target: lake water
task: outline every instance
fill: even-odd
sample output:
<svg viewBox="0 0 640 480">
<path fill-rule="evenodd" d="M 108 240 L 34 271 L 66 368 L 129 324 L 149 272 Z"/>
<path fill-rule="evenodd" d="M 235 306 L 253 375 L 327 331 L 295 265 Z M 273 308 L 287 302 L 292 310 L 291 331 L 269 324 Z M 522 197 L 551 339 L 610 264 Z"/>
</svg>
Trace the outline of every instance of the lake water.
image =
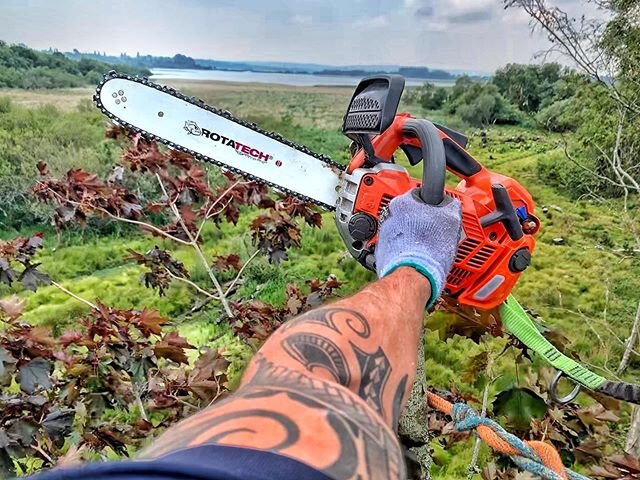
<svg viewBox="0 0 640 480">
<path fill-rule="evenodd" d="M 174 69 L 151 69 L 152 74 L 151 79 L 155 81 L 170 80 L 182 80 L 221 81 L 247 83 L 251 82 L 260 83 L 282 84 L 296 86 L 356 86 L 362 77 L 285 73 L 265 73 L 245 71 L 241 72 L 231 71 Z M 419 86 L 425 83 L 426 79 L 406 79 L 406 86 Z M 444 80 L 427 80 L 432 83 L 444 86 L 453 84 L 453 81 Z"/>
</svg>

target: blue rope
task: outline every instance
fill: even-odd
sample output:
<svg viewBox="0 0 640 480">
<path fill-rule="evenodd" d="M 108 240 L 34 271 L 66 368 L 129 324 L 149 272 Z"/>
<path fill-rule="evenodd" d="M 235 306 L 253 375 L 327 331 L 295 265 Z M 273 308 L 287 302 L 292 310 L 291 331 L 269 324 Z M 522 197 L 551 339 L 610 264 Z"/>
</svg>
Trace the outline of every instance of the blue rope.
<svg viewBox="0 0 640 480">
<path fill-rule="evenodd" d="M 455 426 L 456 431 L 460 432 L 474 430 L 481 425 L 491 428 L 497 435 L 497 436 L 521 453 L 518 455 L 511 455 L 510 457 L 518 467 L 531 473 L 545 480 L 564 480 L 557 473 L 545 466 L 539 456 L 529 445 L 519 438 L 505 430 L 502 426 L 488 418 L 480 416 L 477 411 L 466 404 L 462 403 L 455 403 L 452 409 L 452 416 Z M 567 474 L 570 480 L 591 480 L 587 477 L 567 469 Z"/>
</svg>

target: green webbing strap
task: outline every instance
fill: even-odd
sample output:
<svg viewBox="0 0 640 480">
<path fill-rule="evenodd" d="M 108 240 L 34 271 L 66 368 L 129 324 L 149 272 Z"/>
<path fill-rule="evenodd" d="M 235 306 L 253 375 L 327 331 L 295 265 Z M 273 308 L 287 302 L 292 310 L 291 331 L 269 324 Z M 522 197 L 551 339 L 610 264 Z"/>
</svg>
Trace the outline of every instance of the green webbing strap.
<svg viewBox="0 0 640 480">
<path fill-rule="evenodd" d="M 592 390 L 596 390 L 606 382 L 605 378 L 597 375 L 562 353 L 543 336 L 524 309 L 511 294 L 502 306 L 500 311 L 502 323 L 508 332 L 516 337 L 532 350 L 539 354 L 553 366 L 580 384 Z"/>
</svg>

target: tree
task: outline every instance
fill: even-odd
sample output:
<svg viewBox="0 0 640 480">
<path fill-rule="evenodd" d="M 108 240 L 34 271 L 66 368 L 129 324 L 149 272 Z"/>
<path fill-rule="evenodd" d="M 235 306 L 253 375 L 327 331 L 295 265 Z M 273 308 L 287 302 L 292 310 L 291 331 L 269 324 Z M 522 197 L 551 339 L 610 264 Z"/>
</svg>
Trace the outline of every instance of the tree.
<svg viewBox="0 0 640 480">
<path fill-rule="evenodd" d="M 581 118 L 583 127 L 578 132 L 580 146 L 585 147 L 582 163 L 567 148 L 568 158 L 586 173 L 613 187 L 613 191 L 625 196 L 632 192 L 640 194 L 640 174 L 635 167 L 640 147 L 637 141 L 640 131 L 640 84 L 637 80 L 637 73 L 640 69 L 640 42 L 636 41 L 640 36 L 640 26 L 633 20 L 637 7 L 636 2 L 625 0 L 592 0 L 588 1 L 607 12 L 611 18 L 573 18 L 560 8 L 550 5 L 544 0 L 503 0 L 507 8 L 521 8 L 532 17 L 532 27 L 546 33 L 551 44 L 550 51 L 564 55 L 574 62 L 581 72 L 591 80 L 591 96 L 596 103 L 591 109 L 590 115 Z"/>
<path fill-rule="evenodd" d="M 476 83 L 470 76 L 466 75 L 462 75 L 456 79 L 456 81 L 452 89 L 450 99 L 451 101 L 455 101 L 461 96 L 470 88 Z"/>
<path fill-rule="evenodd" d="M 545 0 L 504 0 L 506 8 L 521 8 L 532 18 L 532 28 L 545 32 L 551 44 L 550 50 L 561 54 L 573 61 L 579 69 L 596 84 L 593 90 L 597 95 L 590 97 L 597 107 L 591 109 L 593 117 L 583 119 L 583 126 L 578 132 L 580 143 L 584 148 L 576 153 L 565 143 L 566 157 L 586 176 L 593 178 L 622 195 L 624 199 L 622 219 L 628 226 L 636 242 L 635 249 L 640 248 L 640 231 L 637 214 L 629 209 L 629 195 L 640 195 L 640 172 L 637 168 L 637 159 L 640 153 L 640 84 L 637 80 L 637 75 L 640 70 L 640 26 L 637 21 L 637 2 L 632 0 L 588 0 L 607 14 L 602 16 L 574 18 L 558 7 L 549 5 Z M 640 408 L 635 407 L 633 417 L 633 426 L 628 435 L 627 448 L 633 455 L 640 456 Z M 620 373 L 624 370 L 631 352 L 636 351 L 640 321 L 640 315 L 636 315 L 621 364 Z M 578 158 L 579 153 L 586 153 L 587 157 Z"/>
<path fill-rule="evenodd" d="M 23 88 L 47 88 L 70 87 L 93 84 L 107 71 L 115 67 L 95 60 L 81 59 L 77 61 L 69 59 L 59 52 L 46 53 L 34 50 L 22 45 L 10 45 L 3 42 L 0 46 L 0 87 Z M 119 66 L 119 70 L 136 75 L 150 75 L 149 70 L 128 66 L 124 67 Z"/>
<path fill-rule="evenodd" d="M 475 126 L 484 126 L 492 124 L 513 124 L 518 123 L 519 119 L 515 108 L 505 100 L 499 92 L 496 86 L 492 84 L 473 83 L 453 102 L 450 108 L 453 112 L 460 116 L 463 121 Z"/>
<path fill-rule="evenodd" d="M 438 87 L 430 83 L 425 83 L 419 90 L 418 97 L 420 105 L 427 110 L 436 110 L 441 108 L 447 100 L 448 96 L 446 88 Z"/>
<path fill-rule="evenodd" d="M 537 112 L 541 106 L 551 104 L 555 95 L 554 86 L 565 74 L 558 63 L 546 63 L 541 65 L 530 65 L 510 64 L 496 71 L 495 75 L 492 81 L 498 88 L 502 95 L 521 110 L 528 113 Z"/>
</svg>

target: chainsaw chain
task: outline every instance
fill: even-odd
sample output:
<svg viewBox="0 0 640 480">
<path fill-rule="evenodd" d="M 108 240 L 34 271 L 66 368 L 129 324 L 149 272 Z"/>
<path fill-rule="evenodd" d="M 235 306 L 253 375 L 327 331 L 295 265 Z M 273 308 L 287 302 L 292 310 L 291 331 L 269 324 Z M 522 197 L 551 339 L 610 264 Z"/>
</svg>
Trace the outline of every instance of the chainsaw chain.
<svg viewBox="0 0 640 480">
<path fill-rule="evenodd" d="M 296 197 L 308 203 L 312 203 L 330 211 L 335 210 L 335 205 L 329 205 L 323 202 L 319 202 L 309 197 L 225 164 L 205 155 L 198 153 L 187 148 L 164 139 L 128 123 L 106 109 L 100 100 L 100 94 L 105 83 L 112 79 L 124 79 L 150 87 L 198 107 L 202 108 L 214 114 L 229 120 L 315 158 L 333 168 L 343 171 L 344 167 L 325 155 L 314 152 L 305 146 L 296 144 L 276 133 L 262 129 L 254 123 L 244 121 L 235 117 L 228 111 L 211 107 L 199 98 L 185 96 L 174 88 L 157 84 L 144 77 L 133 76 L 122 74 L 113 70 L 106 73 L 96 89 L 93 100 L 98 109 L 106 116 L 119 125 L 128 130 L 141 135 L 149 140 L 161 143 L 172 149 L 181 151 L 192 156 L 200 161 L 211 163 L 221 168 L 242 176 L 252 181 L 264 184 L 279 192 Z"/>
</svg>

